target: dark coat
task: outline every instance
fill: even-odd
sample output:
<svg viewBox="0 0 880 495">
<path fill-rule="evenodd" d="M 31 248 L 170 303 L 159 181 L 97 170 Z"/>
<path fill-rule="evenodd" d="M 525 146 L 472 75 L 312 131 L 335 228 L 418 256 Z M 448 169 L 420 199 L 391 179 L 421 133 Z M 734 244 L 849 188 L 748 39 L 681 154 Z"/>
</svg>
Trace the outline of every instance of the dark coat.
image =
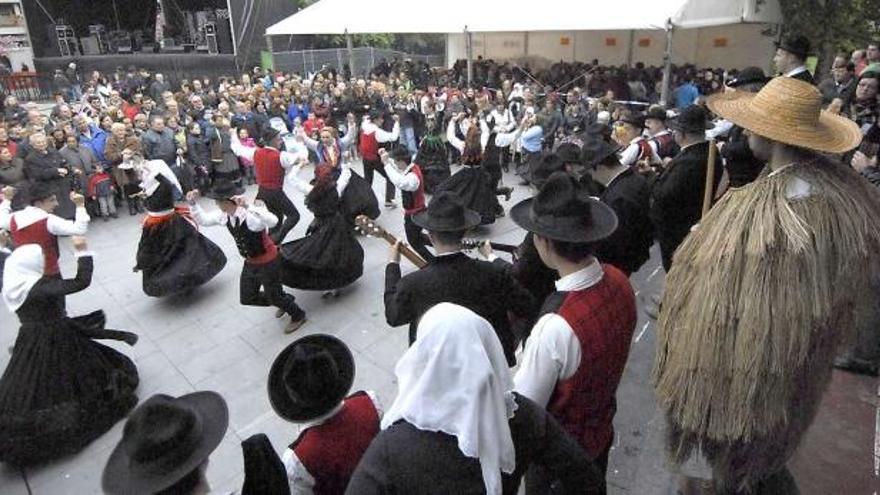
<svg viewBox="0 0 880 495">
<path fill-rule="evenodd" d="M 512 330 L 508 317 L 508 311 L 520 317 L 529 317 L 534 311 L 535 302 L 531 295 L 502 268 L 491 263 L 470 258 L 462 253 L 436 257 L 425 267 L 402 278 L 399 263 L 391 263 L 386 266 L 385 311 L 387 323 L 392 326 L 410 324 L 410 343 L 415 341 L 417 323 L 423 313 L 440 302 L 450 302 L 470 309 L 490 322 L 498 335 L 510 365 L 515 363 L 514 352 L 518 339 Z"/>
<path fill-rule="evenodd" d="M 748 139 L 741 127 L 735 126 L 730 131 L 727 142 L 721 150 L 721 155 L 725 161 L 725 166 L 728 173 L 730 187 L 741 187 L 755 180 L 763 169 L 765 164 L 756 158 L 749 147 L 748 143 Z"/>
<path fill-rule="evenodd" d="M 486 493 L 478 459 L 467 457 L 460 451 L 455 437 L 444 433 L 419 430 L 402 419 L 381 432 L 372 442 L 362 458 L 350 481 L 346 493 L 354 495 L 383 494 L 475 494 Z M 590 460 L 582 449 L 544 409 L 525 397 L 514 394 L 518 407 L 509 423 L 516 456 L 516 468 L 512 474 L 502 473 L 503 495 L 516 495 L 524 471 L 531 465 L 539 465 L 562 481 L 562 493 L 582 494 L 605 493 L 604 473 Z"/>
<path fill-rule="evenodd" d="M 654 241 L 653 228 L 649 215 L 650 187 L 646 178 L 632 169 L 629 169 L 611 181 L 599 198 L 614 210 L 618 218 L 618 228 L 610 237 L 600 242 L 596 247 L 595 254 L 600 261 L 613 265 L 629 275 L 637 271 L 650 257 L 649 250 Z"/>
<path fill-rule="evenodd" d="M 650 216 L 655 228 L 656 237 L 660 245 L 664 268 L 668 270 L 671 266 L 672 256 L 675 250 L 690 232 L 690 228 L 700 220 L 705 186 L 709 147 L 709 142 L 701 142 L 685 148 L 668 164 L 654 182 L 651 193 Z M 722 175 L 722 163 L 720 155 L 716 155 L 713 191 L 716 191 Z"/>
<path fill-rule="evenodd" d="M 498 256 L 492 263 L 509 271 L 515 280 L 531 294 L 536 304 L 534 310 L 525 323 L 526 331 L 530 330 L 538 318 L 540 309 L 545 299 L 556 290 L 555 282 L 559 277 L 556 271 L 544 265 L 534 244 L 532 233 L 527 233 L 522 242 L 518 247 L 516 261 L 512 264 Z"/>
<path fill-rule="evenodd" d="M 147 159 L 156 159 L 165 161 L 170 166 L 175 163 L 176 155 L 176 145 L 173 132 L 170 129 L 166 128 L 160 133 L 151 129 L 145 132 L 141 139 L 144 156 Z"/>
<path fill-rule="evenodd" d="M 55 192 L 58 205 L 53 213 L 61 218 L 73 220 L 75 212 L 75 206 L 69 196 L 73 186 L 73 172 L 58 151 L 48 149 L 46 153 L 42 154 L 36 151 L 31 151 L 25 160 L 24 167 L 26 176 L 32 181 L 39 181 L 48 183 Z M 64 177 L 58 172 L 60 168 L 68 169 L 68 174 Z"/>
</svg>

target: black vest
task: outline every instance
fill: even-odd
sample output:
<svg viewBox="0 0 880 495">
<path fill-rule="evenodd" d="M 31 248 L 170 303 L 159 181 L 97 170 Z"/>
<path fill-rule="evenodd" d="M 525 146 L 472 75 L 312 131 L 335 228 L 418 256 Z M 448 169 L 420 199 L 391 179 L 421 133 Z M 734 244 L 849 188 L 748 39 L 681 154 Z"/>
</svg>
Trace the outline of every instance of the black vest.
<svg viewBox="0 0 880 495">
<path fill-rule="evenodd" d="M 244 258 L 253 258 L 261 255 L 266 252 L 263 242 L 263 232 L 254 232 L 247 227 L 246 221 L 241 221 L 237 227 L 234 227 L 232 218 L 230 217 L 227 222 L 227 227 L 234 239 L 239 252 Z"/>
</svg>

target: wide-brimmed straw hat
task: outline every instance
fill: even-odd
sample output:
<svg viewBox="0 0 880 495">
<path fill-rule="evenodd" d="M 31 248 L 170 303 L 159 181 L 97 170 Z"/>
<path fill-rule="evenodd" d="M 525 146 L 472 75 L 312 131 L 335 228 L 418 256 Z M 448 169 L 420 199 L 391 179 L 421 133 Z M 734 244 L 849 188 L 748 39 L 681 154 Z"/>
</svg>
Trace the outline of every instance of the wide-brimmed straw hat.
<svg viewBox="0 0 880 495">
<path fill-rule="evenodd" d="M 707 104 L 713 112 L 737 125 L 765 138 L 791 145 L 831 153 L 842 153 L 857 147 L 862 140 L 861 131 L 855 123 L 843 117 L 821 110 L 822 95 L 814 85 L 789 77 L 775 77 L 759 93 L 737 92 L 719 94 L 709 97 Z"/>
</svg>

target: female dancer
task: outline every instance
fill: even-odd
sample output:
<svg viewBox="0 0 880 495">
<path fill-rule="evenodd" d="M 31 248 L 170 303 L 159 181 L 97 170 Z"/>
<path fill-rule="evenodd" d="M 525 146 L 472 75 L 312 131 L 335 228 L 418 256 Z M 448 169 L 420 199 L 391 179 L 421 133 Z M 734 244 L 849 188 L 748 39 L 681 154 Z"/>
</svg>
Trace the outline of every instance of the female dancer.
<svg viewBox="0 0 880 495">
<path fill-rule="evenodd" d="M 121 340 L 133 346 L 138 340 L 133 333 L 104 329 L 105 316 L 101 309 L 80 317 L 69 317 L 64 309 L 66 295 L 80 292 L 91 284 L 93 261 L 84 238 L 75 236 L 71 239 L 79 262 L 75 279 L 62 279 L 43 275 L 44 262 L 42 248 L 35 244 L 22 245 L 6 259 L 2 297 L 7 306 L 19 316 L 21 327 L 8 365 L 0 381 L 0 461 L 22 466 L 32 465 L 77 452 L 108 430 L 137 404 L 136 390 L 139 380 L 137 369 L 130 359 L 115 350 L 93 341 L 97 339 Z"/>
<path fill-rule="evenodd" d="M 362 275 L 364 254 L 363 249 L 353 235 L 352 230 L 341 213 L 339 195 L 340 186 L 332 177 L 333 169 L 327 166 L 318 166 L 315 171 L 315 179 L 310 184 L 295 177 L 301 169 L 301 163 L 290 171 L 296 182 L 297 186 L 305 195 L 305 205 L 315 216 L 304 237 L 291 241 L 280 246 L 282 262 L 282 283 L 288 287 L 306 290 L 325 290 L 324 296 L 337 296 L 339 289 L 352 283 Z"/>
<path fill-rule="evenodd" d="M 175 207 L 174 202 L 175 193 L 179 194 L 179 187 L 173 174 L 164 162 L 156 160 L 141 163 L 139 169 L 146 196 L 144 202 L 147 212 L 137 253 L 137 263 L 134 270 L 143 272 L 143 290 L 148 296 L 159 297 L 189 292 L 210 280 L 224 268 L 227 260 L 224 253 L 216 244 L 200 233 L 190 217 L 189 209 L 185 206 Z"/>
<path fill-rule="evenodd" d="M 464 202 L 465 206 L 479 213 L 481 217 L 481 224 L 487 224 L 494 223 L 496 217 L 504 216 L 504 212 L 496 196 L 503 195 L 509 200 L 512 189 L 508 187 L 504 188 L 498 188 L 494 178 L 482 165 L 484 158 L 483 151 L 486 147 L 490 134 L 485 122 L 474 116 L 470 117 L 469 124 L 464 142 L 456 136 L 455 128 L 466 115 L 462 112 L 451 120 L 447 128 L 447 139 L 450 144 L 461 153 L 461 161 L 463 168 L 437 187 L 435 194 L 444 191 L 452 191 Z"/>
<path fill-rule="evenodd" d="M 319 134 L 319 142 L 310 138 L 304 133 L 300 133 L 308 148 L 317 154 L 319 166 L 330 167 L 332 179 L 337 183 L 337 187 L 340 192 L 340 204 L 343 215 L 350 225 L 354 225 L 354 219 L 360 215 L 365 215 L 373 219 L 378 218 L 380 212 L 377 199 L 370 185 L 366 180 L 343 163 L 342 154 L 350 148 L 357 134 L 356 124 L 350 119 L 348 125 L 348 131 L 343 138 L 336 137 L 336 129 L 329 127 L 324 127 Z"/>
</svg>

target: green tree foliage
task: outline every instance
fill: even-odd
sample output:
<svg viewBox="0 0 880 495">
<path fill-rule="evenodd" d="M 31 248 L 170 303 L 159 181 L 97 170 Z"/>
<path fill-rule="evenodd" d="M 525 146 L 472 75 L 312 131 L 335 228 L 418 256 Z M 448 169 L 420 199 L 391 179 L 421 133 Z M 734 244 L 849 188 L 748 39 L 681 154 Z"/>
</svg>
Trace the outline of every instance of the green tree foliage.
<svg viewBox="0 0 880 495">
<path fill-rule="evenodd" d="M 867 42 L 877 37 L 880 18 L 880 0 L 779 0 L 783 15 L 783 35 L 802 34 L 809 38 L 819 59 L 818 73 L 825 73 L 833 60 L 835 53 L 849 53 L 853 50 L 866 47 Z"/>
</svg>

